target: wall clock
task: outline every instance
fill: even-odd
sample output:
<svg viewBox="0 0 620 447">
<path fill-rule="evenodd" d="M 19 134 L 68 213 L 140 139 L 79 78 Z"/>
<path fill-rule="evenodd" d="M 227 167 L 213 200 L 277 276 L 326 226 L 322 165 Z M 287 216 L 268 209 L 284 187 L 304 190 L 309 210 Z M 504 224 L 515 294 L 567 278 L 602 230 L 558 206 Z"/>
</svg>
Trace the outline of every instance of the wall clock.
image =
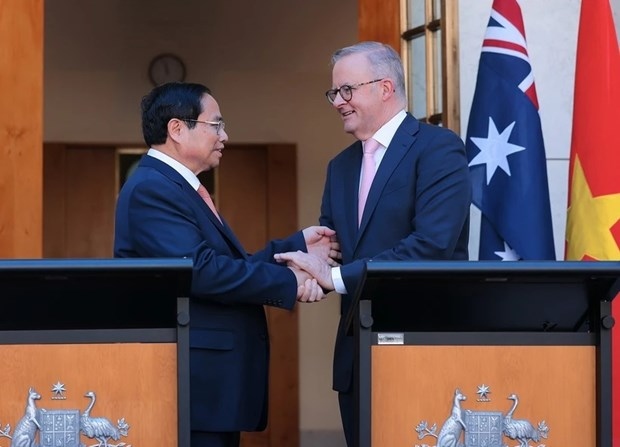
<svg viewBox="0 0 620 447">
<path fill-rule="evenodd" d="M 171 53 L 166 53 L 155 56 L 151 61 L 148 70 L 148 75 L 151 82 L 156 86 L 169 82 L 181 82 L 185 80 L 186 74 L 186 68 L 184 63 L 180 57 Z"/>
</svg>

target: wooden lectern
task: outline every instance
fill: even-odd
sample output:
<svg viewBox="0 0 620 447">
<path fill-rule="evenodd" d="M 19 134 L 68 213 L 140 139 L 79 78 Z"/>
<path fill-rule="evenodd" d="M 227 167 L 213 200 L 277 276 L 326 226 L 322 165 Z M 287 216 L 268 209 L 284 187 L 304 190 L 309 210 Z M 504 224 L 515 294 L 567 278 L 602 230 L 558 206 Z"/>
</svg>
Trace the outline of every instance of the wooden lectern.
<svg viewBox="0 0 620 447">
<path fill-rule="evenodd" d="M 611 358 L 611 301 L 619 290 L 620 263 L 614 262 L 369 262 L 364 282 L 357 294 L 349 319 L 356 341 L 357 447 L 407 447 L 463 445 L 467 447 L 570 445 L 608 447 L 612 445 Z"/>
<path fill-rule="evenodd" d="M 189 408 L 189 294 L 192 271 L 192 259 L 55 259 L 51 260 L 0 260 L 0 382 L 3 388 L 0 403 L 0 446 L 17 445 L 37 445 L 42 447 L 135 446 L 160 445 L 186 447 L 190 445 Z"/>
</svg>

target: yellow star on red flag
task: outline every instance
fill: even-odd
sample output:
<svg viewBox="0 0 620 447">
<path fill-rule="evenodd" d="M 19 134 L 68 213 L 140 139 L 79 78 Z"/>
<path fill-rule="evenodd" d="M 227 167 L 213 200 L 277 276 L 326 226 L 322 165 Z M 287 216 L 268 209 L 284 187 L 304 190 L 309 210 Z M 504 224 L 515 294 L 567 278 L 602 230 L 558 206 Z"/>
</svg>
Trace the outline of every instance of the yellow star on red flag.
<svg viewBox="0 0 620 447">
<path fill-rule="evenodd" d="M 599 260 L 620 259 L 620 247 L 611 230 L 614 225 L 620 220 L 620 193 L 593 197 L 589 185 L 578 156 L 575 160 L 572 180 L 570 201 L 571 205 L 568 209 L 568 222 L 566 235 L 567 243 L 566 259 L 577 260 L 588 258 Z"/>
</svg>

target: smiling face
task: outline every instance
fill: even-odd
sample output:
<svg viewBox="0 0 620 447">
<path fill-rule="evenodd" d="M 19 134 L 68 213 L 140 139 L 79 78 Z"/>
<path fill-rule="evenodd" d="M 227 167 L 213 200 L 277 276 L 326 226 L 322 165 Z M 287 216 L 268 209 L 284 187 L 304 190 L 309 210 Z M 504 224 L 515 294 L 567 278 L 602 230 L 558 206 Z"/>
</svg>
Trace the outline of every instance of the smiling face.
<svg viewBox="0 0 620 447">
<path fill-rule="evenodd" d="M 365 140 L 371 137 L 385 122 L 385 101 L 386 83 L 391 82 L 386 80 L 359 86 L 353 89 L 351 99 L 347 102 L 338 94 L 333 103 L 342 118 L 344 126 L 344 131 L 353 135 L 360 140 Z M 341 58 L 334 64 L 332 72 L 332 88 L 337 89 L 344 85 L 353 86 L 357 84 L 364 83 L 380 78 L 373 70 L 369 61 L 364 53 L 356 53 Z"/>
<path fill-rule="evenodd" d="M 224 143 L 228 140 L 228 136 L 223 128 L 217 133 L 217 126 L 206 122 L 217 122 L 223 119 L 217 102 L 211 95 L 205 94 L 201 100 L 202 111 L 195 121 L 203 121 L 190 123 L 183 121 L 178 122 L 179 127 L 178 137 L 179 153 L 182 159 L 181 162 L 196 174 L 201 172 L 210 170 L 219 166 L 220 161 L 224 147 Z"/>
</svg>

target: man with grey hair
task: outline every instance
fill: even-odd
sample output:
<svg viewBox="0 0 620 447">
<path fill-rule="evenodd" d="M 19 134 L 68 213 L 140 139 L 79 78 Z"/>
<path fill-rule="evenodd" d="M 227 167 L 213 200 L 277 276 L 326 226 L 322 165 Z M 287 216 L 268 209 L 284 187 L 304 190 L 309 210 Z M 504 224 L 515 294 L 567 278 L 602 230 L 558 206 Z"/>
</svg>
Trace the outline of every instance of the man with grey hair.
<svg viewBox="0 0 620 447">
<path fill-rule="evenodd" d="M 332 88 L 326 92 L 326 97 L 341 117 L 346 132 L 358 139 L 329 162 L 322 202 L 320 224 L 336 230 L 340 244 L 343 265 L 334 268 L 306 253 L 288 253 L 275 256 L 281 261 L 286 261 L 310 272 L 326 290 L 334 290 L 342 295 L 340 323 L 335 346 L 333 388 L 338 391 L 341 415 L 347 443 L 351 447 L 356 445 L 355 408 L 353 384 L 354 339 L 346 333 L 345 320 L 368 261 L 468 260 L 469 212 L 471 197 L 471 185 L 465 148 L 460 137 L 448 129 L 420 122 L 407 112 L 407 101 L 402 63 L 398 54 L 389 46 L 378 42 L 363 42 L 336 51 L 332 58 Z"/>
</svg>

